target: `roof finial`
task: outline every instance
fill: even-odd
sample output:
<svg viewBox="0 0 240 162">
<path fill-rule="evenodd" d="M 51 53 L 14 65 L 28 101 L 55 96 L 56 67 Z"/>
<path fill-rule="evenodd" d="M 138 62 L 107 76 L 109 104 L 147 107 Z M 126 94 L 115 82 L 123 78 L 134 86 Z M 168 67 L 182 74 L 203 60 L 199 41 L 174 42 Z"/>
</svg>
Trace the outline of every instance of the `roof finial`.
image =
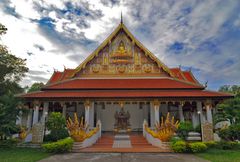
<svg viewBox="0 0 240 162">
<path fill-rule="evenodd" d="M 121 12 L 121 24 L 123 24 L 122 11 Z"/>
</svg>

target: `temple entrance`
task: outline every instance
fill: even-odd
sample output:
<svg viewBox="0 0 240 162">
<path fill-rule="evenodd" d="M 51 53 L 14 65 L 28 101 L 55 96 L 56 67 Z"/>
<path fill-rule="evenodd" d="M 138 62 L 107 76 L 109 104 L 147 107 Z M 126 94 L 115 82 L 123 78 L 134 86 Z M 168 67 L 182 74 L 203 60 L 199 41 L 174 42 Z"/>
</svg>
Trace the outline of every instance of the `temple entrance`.
<svg viewBox="0 0 240 162">
<path fill-rule="evenodd" d="M 142 126 L 144 119 L 148 120 L 149 116 L 149 106 L 145 104 L 146 105 L 141 104 L 138 102 L 127 102 L 123 105 L 122 109 L 118 102 L 106 102 L 100 106 L 96 108 L 97 119 L 100 119 L 102 123 L 102 130 L 105 131 L 113 131 L 117 128 L 122 130 L 126 129 L 125 130 L 129 129 L 131 132 L 142 131 Z M 121 114 L 122 111 L 122 116 Z"/>
</svg>

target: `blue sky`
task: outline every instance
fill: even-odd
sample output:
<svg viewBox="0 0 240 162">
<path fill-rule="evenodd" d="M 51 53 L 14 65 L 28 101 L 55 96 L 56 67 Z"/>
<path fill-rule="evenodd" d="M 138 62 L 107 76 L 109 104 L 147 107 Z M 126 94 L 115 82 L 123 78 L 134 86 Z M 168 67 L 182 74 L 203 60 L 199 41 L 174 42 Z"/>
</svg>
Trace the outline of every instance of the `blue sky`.
<svg viewBox="0 0 240 162">
<path fill-rule="evenodd" d="M 185 70 L 190 69 L 201 83 L 208 81 L 208 88 L 216 90 L 219 86 L 224 85 L 240 84 L 240 10 L 240 1 L 236 0 L 216 0 L 212 1 L 206 0 L 162 0 L 150 1 L 140 0 L 136 1 L 130 0 L 122 1 L 114 0 L 110 1 L 104 0 L 80 1 L 74 0 L 64 0 L 60 1 L 52 0 L 0 0 L 0 23 L 4 24 L 8 29 L 8 33 L 2 37 L 2 43 L 8 46 L 10 51 L 17 56 L 27 59 L 27 66 L 31 69 L 21 83 L 23 85 L 30 85 L 34 82 L 39 81 L 46 82 L 53 72 L 53 69 L 62 70 L 66 67 L 73 68 L 80 64 L 118 25 L 120 21 L 120 13 L 122 11 L 125 24 L 134 35 L 138 39 L 163 62 L 170 67 L 177 67 L 180 65 Z"/>
</svg>

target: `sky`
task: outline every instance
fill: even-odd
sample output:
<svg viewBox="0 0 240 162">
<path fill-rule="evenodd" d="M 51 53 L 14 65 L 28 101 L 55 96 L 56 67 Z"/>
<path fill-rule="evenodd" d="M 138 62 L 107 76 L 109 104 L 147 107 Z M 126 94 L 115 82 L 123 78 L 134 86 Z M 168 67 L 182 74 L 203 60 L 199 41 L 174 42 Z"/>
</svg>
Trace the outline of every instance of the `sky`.
<svg viewBox="0 0 240 162">
<path fill-rule="evenodd" d="M 216 90 L 223 85 L 227 85 L 240 84 L 240 0 L 150 0 L 113 0 L 109 1 L 105 0 L 0 0 L 0 23 L 4 24 L 8 29 L 7 33 L 0 40 L 2 44 L 6 45 L 12 54 L 25 59 L 29 70 L 26 76 L 21 82 L 22 86 L 30 85 L 35 82 L 47 82 L 54 70 L 63 71 L 64 67 L 69 68 L 74 68 L 80 64 L 120 23 L 120 16 L 122 11 L 124 23 L 137 39 L 143 44 L 163 62 L 170 68 L 180 66 L 184 70 L 191 70 L 197 79 L 203 84 L 208 81 L 208 89 Z"/>
</svg>

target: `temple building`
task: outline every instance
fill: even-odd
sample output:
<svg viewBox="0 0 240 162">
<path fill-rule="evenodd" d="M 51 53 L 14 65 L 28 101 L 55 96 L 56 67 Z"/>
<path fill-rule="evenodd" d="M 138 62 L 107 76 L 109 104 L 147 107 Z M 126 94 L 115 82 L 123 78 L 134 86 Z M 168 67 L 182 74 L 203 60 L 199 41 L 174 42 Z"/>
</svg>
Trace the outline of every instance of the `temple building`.
<svg viewBox="0 0 240 162">
<path fill-rule="evenodd" d="M 63 72 L 55 71 L 44 87 L 40 91 L 18 95 L 25 100 L 24 101 L 29 110 L 27 114 L 23 114 L 20 123 L 29 128 L 40 122 L 44 122 L 49 113 L 54 112 L 61 112 L 66 118 L 71 117 L 76 112 L 79 117 L 83 117 L 90 127 L 95 127 L 98 120 L 101 120 L 102 132 L 124 131 L 137 132 L 143 131 L 143 121 L 146 120 L 149 126 L 152 127 L 169 113 L 176 119 L 180 121 L 191 121 L 194 127 L 201 126 L 202 134 L 202 141 L 208 141 L 213 140 L 213 115 L 216 110 L 216 105 L 225 99 L 233 97 L 232 95 L 208 90 L 198 81 L 190 70 L 184 71 L 180 67 L 170 68 L 162 62 L 131 34 L 122 21 L 117 27 L 79 66 L 74 69 L 65 68 Z M 121 117 L 127 120 L 116 120 Z"/>
</svg>

